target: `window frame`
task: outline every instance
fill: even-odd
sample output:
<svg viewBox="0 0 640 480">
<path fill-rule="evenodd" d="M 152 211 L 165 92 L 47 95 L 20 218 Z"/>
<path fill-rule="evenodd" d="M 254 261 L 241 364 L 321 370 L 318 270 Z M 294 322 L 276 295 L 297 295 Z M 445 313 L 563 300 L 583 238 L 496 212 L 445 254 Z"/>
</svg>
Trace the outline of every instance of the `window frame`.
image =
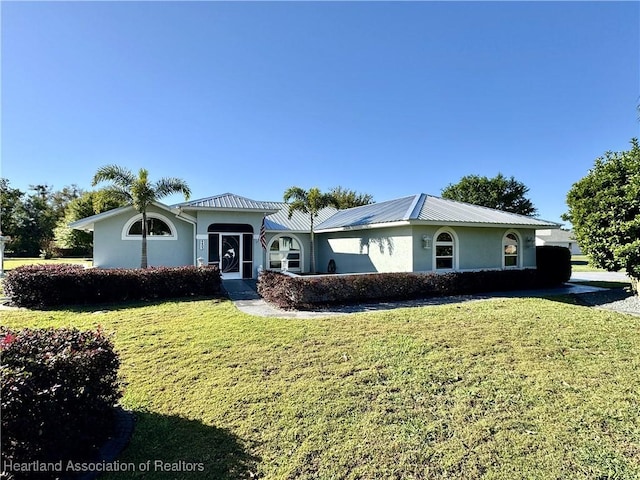
<svg viewBox="0 0 640 480">
<path fill-rule="evenodd" d="M 266 252 L 266 258 L 267 270 L 276 271 L 282 271 L 282 262 L 279 268 L 275 268 L 271 267 L 271 255 L 272 251 L 271 248 L 274 242 L 284 237 L 288 237 L 293 239 L 298 243 L 300 250 L 290 250 L 288 251 L 299 252 L 300 257 L 298 261 L 299 261 L 299 267 L 294 267 L 288 266 L 287 271 L 295 272 L 304 272 L 304 251 L 303 242 L 295 235 L 287 232 L 275 236 L 268 241 Z M 284 252 L 287 250 L 277 250 L 272 253 L 280 252 Z"/>
<path fill-rule="evenodd" d="M 450 272 L 459 270 L 459 241 L 456 233 L 451 227 L 443 227 L 438 229 L 433 236 L 432 249 L 433 252 L 432 257 L 432 271 L 437 272 Z M 438 256 L 437 253 L 438 246 L 452 246 L 452 255 L 448 256 Z M 452 268 L 437 268 L 437 260 L 440 258 L 451 258 Z M 444 233 L 448 234 L 452 238 L 451 242 L 438 241 L 438 237 Z"/>
<path fill-rule="evenodd" d="M 147 241 L 173 241 L 178 240 L 178 234 L 177 229 L 172 221 L 164 215 L 154 212 L 148 212 L 146 215 L 148 220 L 152 218 L 164 222 L 169 228 L 171 232 L 171 235 L 151 235 L 147 234 Z M 122 240 L 141 240 L 142 236 L 141 234 L 137 234 L 133 235 L 129 234 L 131 227 L 136 223 L 142 220 L 142 214 L 137 214 L 126 222 L 122 230 L 121 237 Z"/>
<path fill-rule="evenodd" d="M 522 264 L 522 245 L 523 247 L 522 239 L 518 232 L 514 230 L 507 230 L 502 237 L 501 247 L 502 269 L 517 269 L 521 268 Z M 515 236 L 517 241 L 515 254 L 507 254 L 506 251 L 507 243 L 506 245 L 506 240 L 509 235 Z M 516 259 L 516 265 L 507 265 L 506 261 L 507 257 Z"/>
</svg>

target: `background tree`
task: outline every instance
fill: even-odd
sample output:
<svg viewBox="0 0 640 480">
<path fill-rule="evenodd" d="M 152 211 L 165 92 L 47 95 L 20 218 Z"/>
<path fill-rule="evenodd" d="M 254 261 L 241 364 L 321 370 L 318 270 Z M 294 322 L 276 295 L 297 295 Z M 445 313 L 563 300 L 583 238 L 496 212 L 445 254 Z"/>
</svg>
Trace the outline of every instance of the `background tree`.
<svg viewBox="0 0 640 480">
<path fill-rule="evenodd" d="M 73 255 L 90 255 L 93 247 L 93 233 L 72 229 L 68 225 L 75 221 L 119 207 L 124 206 L 122 202 L 111 199 L 104 199 L 102 193 L 91 191 L 85 192 L 79 197 L 72 200 L 65 209 L 64 214 L 58 221 L 54 231 L 54 236 L 55 244 L 58 249 L 66 251 Z"/>
<path fill-rule="evenodd" d="M 309 215 L 310 223 L 310 272 L 316 273 L 315 248 L 315 240 L 314 223 L 320 211 L 324 208 L 331 206 L 338 208 L 336 200 L 331 194 L 323 193 L 316 187 L 312 188 L 307 191 L 297 186 L 294 186 L 287 189 L 284 194 L 284 201 L 289 203 L 288 215 L 290 219 L 296 210 Z"/>
<path fill-rule="evenodd" d="M 85 194 L 83 190 L 75 184 L 63 187 L 62 190 L 51 192 L 49 201 L 54 214 L 58 219 L 65 215 L 67 209 L 71 202 Z"/>
<path fill-rule="evenodd" d="M 338 209 L 346 209 L 364 205 L 373 204 L 373 196 L 365 193 L 361 193 L 339 186 L 332 188 L 329 193 L 334 197 Z"/>
<path fill-rule="evenodd" d="M 0 230 L 3 235 L 8 236 L 15 237 L 17 233 L 16 212 L 23 200 L 24 194 L 21 190 L 12 188 L 9 183 L 9 180 L 5 178 L 0 178 Z"/>
<path fill-rule="evenodd" d="M 32 185 L 28 188 L 32 193 L 22 198 L 22 202 L 16 205 L 12 212 L 14 225 L 13 235 L 6 233 L 12 236 L 12 240 L 9 244 L 9 248 L 16 256 L 37 256 L 41 254 L 47 257 L 52 256 L 52 250 L 53 230 L 57 221 L 57 212 L 53 205 L 53 192 L 51 187 L 47 185 Z"/>
<path fill-rule="evenodd" d="M 98 169 L 92 180 L 93 187 L 102 182 L 112 182 L 108 186 L 102 189 L 103 198 L 133 206 L 142 216 L 141 268 L 147 268 L 148 264 L 147 253 L 147 233 L 148 229 L 147 216 L 147 209 L 152 203 L 175 193 L 182 193 L 187 201 L 192 193 L 186 182 L 178 178 L 162 178 L 154 183 L 150 183 L 147 169 L 140 169 L 136 177 L 129 169 L 115 165 L 108 165 Z"/>
<path fill-rule="evenodd" d="M 529 216 L 535 215 L 537 211 L 532 202 L 525 196 L 529 190 L 524 184 L 516 180 L 513 176 L 507 179 L 500 172 L 496 177 L 490 178 L 484 176 L 472 175 L 464 176 L 457 184 L 450 184 L 442 190 L 441 195 L 444 198 L 478 205 L 518 214 Z"/>
<path fill-rule="evenodd" d="M 624 268 L 631 278 L 635 293 L 638 294 L 638 279 L 640 279 L 640 146 L 636 137 L 630 141 L 632 147 L 629 151 L 617 152 L 607 152 L 596 160 L 594 168 L 590 170 L 586 176 L 574 184 L 566 196 L 569 212 L 563 215 L 563 219 L 572 223 L 576 239 L 582 249 L 590 258 L 593 264 L 611 271 L 617 271 Z"/>
</svg>

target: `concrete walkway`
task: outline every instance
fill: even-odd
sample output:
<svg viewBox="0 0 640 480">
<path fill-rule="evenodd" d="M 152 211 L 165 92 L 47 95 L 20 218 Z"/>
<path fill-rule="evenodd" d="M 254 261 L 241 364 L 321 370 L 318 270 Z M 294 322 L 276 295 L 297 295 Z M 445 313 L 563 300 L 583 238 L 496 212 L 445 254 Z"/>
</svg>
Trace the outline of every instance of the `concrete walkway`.
<svg viewBox="0 0 640 480">
<path fill-rule="evenodd" d="M 579 281 L 593 281 L 616 282 L 629 283 L 630 280 L 626 273 L 618 272 L 595 271 L 593 272 L 573 272 L 570 279 L 570 282 Z"/>
<path fill-rule="evenodd" d="M 544 297 L 574 294 L 583 294 L 607 290 L 601 288 L 567 283 L 563 287 L 548 289 L 501 292 L 495 292 L 473 295 L 463 295 L 400 301 L 367 303 L 341 306 L 329 306 L 312 311 L 291 311 L 279 309 L 265 302 L 256 292 L 256 280 L 223 280 L 223 287 L 229 297 L 240 311 L 254 316 L 303 319 L 320 318 L 354 313 L 371 312 L 401 308 L 448 304 L 497 298 Z"/>
</svg>

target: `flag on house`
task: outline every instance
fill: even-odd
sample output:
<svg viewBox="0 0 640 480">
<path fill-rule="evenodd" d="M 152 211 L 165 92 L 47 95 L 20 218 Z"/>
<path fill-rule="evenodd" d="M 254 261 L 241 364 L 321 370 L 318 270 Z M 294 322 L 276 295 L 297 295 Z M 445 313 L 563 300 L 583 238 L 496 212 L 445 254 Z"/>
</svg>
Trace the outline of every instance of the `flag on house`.
<svg viewBox="0 0 640 480">
<path fill-rule="evenodd" d="M 260 231 L 260 236 L 259 234 L 260 240 L 261 245 L 264 251 L 267 249 L 266 236 L 265 218 L 263 217 L 261 226 Z"/>
</svg>

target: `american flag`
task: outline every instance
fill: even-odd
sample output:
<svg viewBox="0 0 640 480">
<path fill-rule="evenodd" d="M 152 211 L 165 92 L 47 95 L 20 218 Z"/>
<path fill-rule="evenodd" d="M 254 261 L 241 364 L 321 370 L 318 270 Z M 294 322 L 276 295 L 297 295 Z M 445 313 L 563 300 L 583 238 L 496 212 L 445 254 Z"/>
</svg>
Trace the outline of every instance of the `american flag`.
<svg viewBox="0 0 640 480">
<path fill-rule="evenodd" d="M 263 216 L 262 223 L 260 230 L 260 236 L 259 234 L 260 239 L 260 243 L 264 251 L 267 248 L 266 237 L 265 219 Z"/>
</svg>

